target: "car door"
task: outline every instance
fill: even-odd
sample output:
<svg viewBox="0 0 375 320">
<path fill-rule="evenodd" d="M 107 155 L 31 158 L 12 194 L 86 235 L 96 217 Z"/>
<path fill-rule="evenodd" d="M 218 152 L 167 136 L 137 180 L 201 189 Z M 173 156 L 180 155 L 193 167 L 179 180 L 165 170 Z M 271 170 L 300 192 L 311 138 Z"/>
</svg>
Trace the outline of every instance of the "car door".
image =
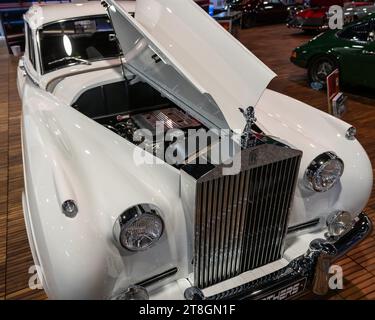
<svg viewBox="0 0 375 320">
<path fill-rule="evenodd" d="M 374 21 L 369 19 L 348 26 L 338 33 L 338 37 L 342 39 L 345 45 L 338 48 L 334 48 L 333 50 L 339 58 L 339 61 L 341 77 L 346 83 L 354 85 L 361 85 L 368 86 L 375 82 L 372 75 L 375 73 L 375 63 L 374 32 Z"/>
<path fill-rule="evenodd" d="M 360 67 L 363 71 L 363 84 L 368 87 L 373 88 L 375 88 L 375 30 L 374 30 L 369 38 L 369 42 L 365 47 L 360 58 Z"/>
</svg>

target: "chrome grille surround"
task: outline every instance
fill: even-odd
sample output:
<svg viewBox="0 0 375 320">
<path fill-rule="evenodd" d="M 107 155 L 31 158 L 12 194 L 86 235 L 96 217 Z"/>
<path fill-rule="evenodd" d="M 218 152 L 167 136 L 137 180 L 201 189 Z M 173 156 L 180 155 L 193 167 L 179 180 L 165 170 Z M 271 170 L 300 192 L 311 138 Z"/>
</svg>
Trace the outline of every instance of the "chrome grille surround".
<svg viewBox="0 0 375 320">
<path fill-rule="evenodd" d="M 191 164 L 182 168 L 182 199 L 185 211 L 192 220 L 191 231 L 194 235 L 192 240 L 190 252 L 194 277 L 194 285 L 200 288 L 205 288 L 281 258 L 283 253 L 289 213 L 299 169 L 302 152 L 293 149 L 267 144 L 244 150 L 241 154 L 241 171 L 238 175 L 222 176 L 222 166 Z"/>
</svg>

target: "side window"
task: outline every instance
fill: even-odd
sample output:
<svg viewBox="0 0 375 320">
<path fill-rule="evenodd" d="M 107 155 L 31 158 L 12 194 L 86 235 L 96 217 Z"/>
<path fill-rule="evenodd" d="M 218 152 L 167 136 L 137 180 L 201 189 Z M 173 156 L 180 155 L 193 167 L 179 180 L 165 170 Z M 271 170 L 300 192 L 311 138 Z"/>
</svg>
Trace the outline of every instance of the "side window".
<svg viewBox="0 0 375 320">
<path fill-rule="evenodd" d="M 363 23 L 358 23 L 349 27 L 345 29 L 339 33 L 339 37 L 348 40 L 358 41 L 363 42 L 367 42 L 369 37 L 370 32 L 372 31 L 371 29 L 372 23 L 368 21 L 367 21 Z"/>
<path fill-rule="evenodd" d="M 28 55 L 29 59 L 35 69 L 36 68 L 35 57 L 35 52 L 33 35 L 31 30 L 28 24 L 26 24 L 27 33 L 27 37 Z"/>
</svg>

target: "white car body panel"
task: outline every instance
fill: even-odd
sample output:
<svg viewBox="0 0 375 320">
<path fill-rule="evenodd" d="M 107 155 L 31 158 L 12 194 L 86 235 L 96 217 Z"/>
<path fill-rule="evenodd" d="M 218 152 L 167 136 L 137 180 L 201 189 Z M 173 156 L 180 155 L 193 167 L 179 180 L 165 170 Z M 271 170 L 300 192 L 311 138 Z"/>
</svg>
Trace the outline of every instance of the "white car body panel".
<svg viewBox="0 0 375 320">
<path fill-rule="evenodd" d="M 24 163 L 25 193 L 23 204 L 26 223 L 35 263 L 41 264 L 44 283 L 44 287 L 50 299 L 106 299 L 119 290 L 174 267 L 179 268 L 177 273 L 150 288 L 151 299 L 183 299 L 183 292 L 190 284 L 190 263 L 187 252 L 192 236 L 186 232 L 189 222 L 181 203 L 180 184 L 180 171 L 165 163 L 137 166 L 133 158 L 134 151 L 137 147 L 70 107 L 82 93 L 92 87 L 123 80 L 122 67 L 113 66 L 93 71 L 97 63 L 66 68 L 38 77 L 32 81 L 20 67 L 18 73 L 18 87 L 23 105 L 22 142 Z M 366 153 L 358 141 L 345 139 L 345 134 L 350 125 L 329 115 L 289 97 L 261 87 L 265 82 L 254 83 L 256 93 L 262 91 L 258 98 L 256 94 L 239 94 L 235 104 L 223 106 L 222 111 L 229 125 L 241 128 L 244 120 L 238 116 L 239 103 L 256 100 L 257 125 L 266 133 L 292 147 L 303 151 L 298 181 L 290 217 L 289 227 L 317 218 L 322 218 L 319 230 L 306 230 L 300 234 L 291 234 L 287 240 L 283 260 L 290 261 L 304 253 L 312 239 L 322 238 L 325 231 L 322 227 L 328 214 L 337 210 L 347 210 L 355 216 L 360 213 L 367 203 L 372 187 L 372 168 Z M 146 251 L 131 255 L 116 245 L 112 234 L 113 224 L 124 210 L 140 203 L 152 203 L 161 209 L 166 230 L 161 240 L 153 247 Z M 304 172 L 311 161 L 318 155 L 327 151 L 333 151 L 343 159 L 346 167 L 340 183 L 328 192 L 318 193 L 307 190 L 303 184 Z M 208 92 L 220 106 L 232 95 L 209 92 L 213 85 L 208 78 L 201 78 L 198 73 L 186 71 L 186 77 L 204 92 Z M 61 202 L 67 198 L 76 200 L 80 211 L 74 219 L 67 218 L 61 211 Z M 190 55 L 179 55 L 175 52 L 168 58 L 182 60 L 173 62 L 180 72 L 192 67 L 189 61 Z M 268 273 L 277 267 L 264 266 L 251 272 L 249 276 L 255 279 Z M 251 55 L 232 40 L 228 40 L 235 48 L 234 54 L 253 59 Z M 144 31 L 159 42 L 164 42 L 161 35 L 149 26 Z M 273 75 L 254 59 L 252 63 L 267 79 Z M 240 76 L 233 75 L 232 80 L 248 80 L 252 83 L 253 76 L 248 77 L 242 70 Z M 222 78 L 215 82 L 215 91 L 220 91 L 226 83 Z M 212 53 L 212 47 L 203 46 L 207 60 Z M 147 1 L 152 5 L 173 3 L 172 1 Z M 49 93 L 46 88 L 52 79 L 58 79 Z M 221 38 L 230 36 L 213 27 Z M 179 5 L 174 4 L 172 9 L 179 10 Z M 29 63 L 25 56 L 26 71 Z M 167 10 L 162 6 L 157 6 L 161 10 Z M 99 65 L 113 62 L 103 61 Z M 182 24 L 189 22 L 183 19 Z"/>
<path fill-rule="evenodd" d="M 54 94 L 56 93 L 54 91 L 57 85 L 58 86 L 61 81 L 67 78 L 69 79 L 70 77 L 82 74 L 86 74 L 87 78 L 99 71 L 106 71 L 110 73 L 114 72 L 113 69 L 117 70 L 117 67 L 121 66 L 121 61 L 117 58 L 113 59 L 107 59 L 103 60 L 95 61 L 90 65 L 76 65 L 68 66 L 65 68 L 54 70 L 56 71 L 49 72 L 40 76 L 39 83 L 40 87 Z"/>
<path fill-rule="evenodd" d="M 68 105 L 72 105 L 81 95 L 84 92 L 94 87 L 98 86 L 98 79 L 100 79 L 100 85 L 104 85 L 115 82 L 122 81 L 124 80 L 123 72 L 122 68 L 118 64 L 118 59 L 114 59 L 114 66 L 106 69 L 80 73 L 81 74 L 62 74 L 52 92 L 51 93 L 56 97 Z M 62 73 L 64 72 L 61 69 L 60 71 Z"/>
<path fill-rule="evenodd" d="M 182 272 L 186 242 L 179 242 L 187 238 L 183 212 L 179 198 L 179 171 L 166 164 L 136 166 L 133 160 L 133 150 L 135 146 L 114 134 L 78 112 L 41 91 L 27 86 L 24 92 L 24 101 L 29 101 L 23 107 L 23 143 L 25 158 L 25 175 L 27 200 L 34 232 L 37 251 L 42 258 L 38 258 L 45 274 L 47 290 L 50 298 L 105 298 L 110 294 L 116 279 L 120 278 L 120 272 L 127 283 L 122 285 L 130 285 L 129 281 L 141 281 L 145 274 L 149 275 L 156 274 L 165 269 L 165 263 L 173 265 L 179 264 Z M 153 202 L 165 213 L 166 234 L 170 235 L 151 250 L 128 257 L 123 262 L 112 237 L 112 226 L 119 215 L 127 208 L 137 204 Z M 79 216 L 69 222 L 61 212 L 61 199 L 67 196 L 76 200 L 79 205 Z M 73 270 L 85 270 L 84 274 Z M 125 163 L 128 170 L 122 170 Z M 161 271 L 157 264 L 162 264 Z M 90 284 L 91 288 L 83 284 Z"/>
</svg>

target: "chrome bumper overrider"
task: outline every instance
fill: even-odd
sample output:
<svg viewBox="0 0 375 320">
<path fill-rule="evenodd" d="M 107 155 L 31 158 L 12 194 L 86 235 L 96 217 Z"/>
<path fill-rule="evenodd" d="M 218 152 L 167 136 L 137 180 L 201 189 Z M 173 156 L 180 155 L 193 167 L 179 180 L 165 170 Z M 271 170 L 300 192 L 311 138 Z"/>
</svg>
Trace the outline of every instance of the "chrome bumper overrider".
<svg viewBox="0 0 375 320">
<path fill-rule="evenodd" d="M 335 241 L 322 240 L 318 239 L 311 242 L 309 251 L 307 255 L 311 259 L 315 260 L 315 273 L 313 279 L 313 285 L 312 289 L 315 294 L 322 295 L 326 294 L 328 291 L 328 285 L 329 269 L 333 262 L 345 254 L 351 249 L 367 237 L 372 232 L 372 222 L 368 216 L 364 213 L 361 213 L 357 218 L 351 230 Z"/>
<path fill-rule="evenodd" d="M 328 293 L 329 269 L 333 262 L 342 256 L 368 236 L 372 229 L 372 223 L 365 213 L 361 213 L 355 220 L 352 228 L 345 234 L 339 238 L 335 239 L 317 239 L 312 241 L 308 250 L 304 255 L 290 262 L 288 266 L 256 280 L 215 295 L 207 297 L 204 295 L 203 291 L 195 287 L 188 288 L 185 292 L 185 298 L 191 300 L 211 300 L 234 299 L 264 299 L 269 298 L 272 293 L 291 284 L 296 283 L 306 282 L 307 287 L 310 287 L 315 294 L 322 295 Z"/>
</svg>

